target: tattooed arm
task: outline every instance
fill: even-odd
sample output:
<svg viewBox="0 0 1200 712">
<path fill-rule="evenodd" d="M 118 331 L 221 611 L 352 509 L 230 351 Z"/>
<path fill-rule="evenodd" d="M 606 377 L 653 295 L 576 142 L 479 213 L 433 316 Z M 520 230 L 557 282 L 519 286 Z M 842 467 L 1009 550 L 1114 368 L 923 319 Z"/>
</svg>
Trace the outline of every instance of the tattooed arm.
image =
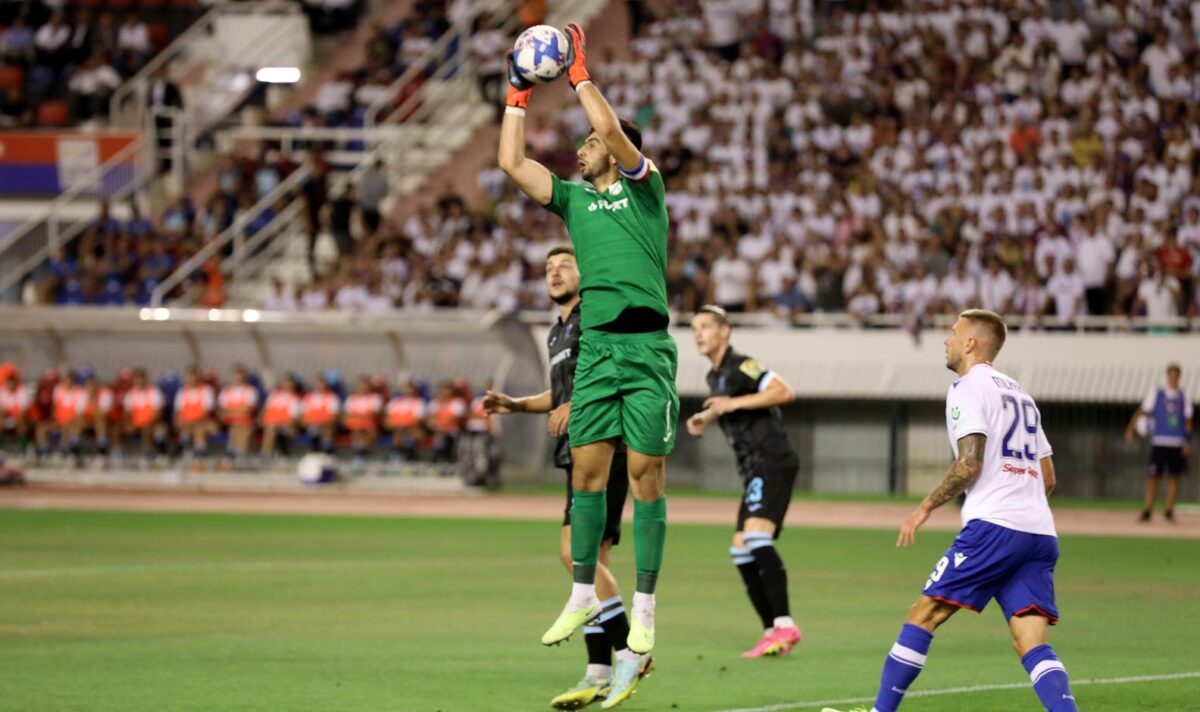
<svg viewBox="0 0 1200 712">
<path fill-rule="evenodd" d="M 944 479 L 925 499 L 919 507 L 907 519 L 901 529 L 897 545 L 903 547 L 911 545 L 914 541 L 917 529 L 926 522 L 932 511 L 962 494 L 979 476 L 982 470 L 983 457 L 987 437 L 981 433 L 969 434 L 958 440 L 958 457 L 948 470 Z"/>
</svg>

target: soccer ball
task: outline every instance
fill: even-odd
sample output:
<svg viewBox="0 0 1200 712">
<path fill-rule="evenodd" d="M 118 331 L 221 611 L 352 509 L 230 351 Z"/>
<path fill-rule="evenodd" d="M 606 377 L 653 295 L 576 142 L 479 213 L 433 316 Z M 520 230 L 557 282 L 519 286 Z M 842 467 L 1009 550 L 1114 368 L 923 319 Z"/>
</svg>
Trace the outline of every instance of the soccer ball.
<svg viewBox="0 0 1200 712">
<path fill-rule="evenodd" d="M 547 83 L 557 78 L 565 71 L 569 40 L 561 30 L 548 25 L 535 25 L 522 32 L 517 39 L 513 48 L 514 62 L 517 71 L 524 79 L 537 84 Z"/>
</svg>

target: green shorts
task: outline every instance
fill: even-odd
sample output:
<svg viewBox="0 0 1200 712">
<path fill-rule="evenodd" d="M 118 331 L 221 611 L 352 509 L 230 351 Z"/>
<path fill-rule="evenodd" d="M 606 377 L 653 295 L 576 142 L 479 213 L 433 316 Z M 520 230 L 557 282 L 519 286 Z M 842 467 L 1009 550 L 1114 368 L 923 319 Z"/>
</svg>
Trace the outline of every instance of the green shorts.
<svg viewBox="0 0 1200 712">
<path fill-rule="evenodd" d="M 622 438 L 629 448 L 641 454 L 661 456 L 670 453 L 674 446 L 680 405 L 675 385 L 678 360 L 676 345 L 666 330 L 646 333 L 618 334 L 586 329 L 581 335 L 580 348 L 575 374 L 568 431 L 570 446 L 576 447 L 616 437 Z"/>
</svg>

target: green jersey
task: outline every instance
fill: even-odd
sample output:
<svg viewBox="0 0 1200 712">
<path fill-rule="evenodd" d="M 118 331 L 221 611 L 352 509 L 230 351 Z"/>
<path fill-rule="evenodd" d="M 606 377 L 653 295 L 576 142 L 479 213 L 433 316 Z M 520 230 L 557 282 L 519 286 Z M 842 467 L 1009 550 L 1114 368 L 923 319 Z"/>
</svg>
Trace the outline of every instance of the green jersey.
<svg viewBox="0 0 1200 712">
<path fill-rule="evenodd" d="M 576 253 L 576 260 L 580 270 L 582 303 L 581 328 L 586 330 L 614 322 L 624 310 L 634 307 L 649 308 L 668 319 L 668 306 L 666 286 L 667 246 L 669 221 L 665 201 L 665 188 L 660 172 L 645 165 L 642 180 L 636 181 L 622 174 L 602 195 L 591 184 L 575 183 L 554 178 L 551 201 L 546 207 L 564 220 Z"/>
</svg>

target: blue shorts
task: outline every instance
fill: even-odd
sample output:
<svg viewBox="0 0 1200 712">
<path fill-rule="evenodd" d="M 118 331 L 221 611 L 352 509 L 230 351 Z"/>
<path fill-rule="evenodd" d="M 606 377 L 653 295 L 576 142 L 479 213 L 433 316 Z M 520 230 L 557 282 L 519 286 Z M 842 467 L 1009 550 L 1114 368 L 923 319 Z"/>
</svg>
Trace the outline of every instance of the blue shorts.
<svg viewBox="0 0 1200 712">
<path fill-rule="evenodd" d="M 973 520 L 959 533 L 951 547 L 937 563 L 923 590 L 925 596 L 980 613 L 994 597 L 1001 607 L 1006 621 L 1015 616 L 1035 614 L 1048 618 L 1051 624 L 1057 623 L 1059 615 L 1055 600 L 1053 574 L 1059 552 L 1057 537 L 1020 532 L 981 520 Z"/>
</svg>

